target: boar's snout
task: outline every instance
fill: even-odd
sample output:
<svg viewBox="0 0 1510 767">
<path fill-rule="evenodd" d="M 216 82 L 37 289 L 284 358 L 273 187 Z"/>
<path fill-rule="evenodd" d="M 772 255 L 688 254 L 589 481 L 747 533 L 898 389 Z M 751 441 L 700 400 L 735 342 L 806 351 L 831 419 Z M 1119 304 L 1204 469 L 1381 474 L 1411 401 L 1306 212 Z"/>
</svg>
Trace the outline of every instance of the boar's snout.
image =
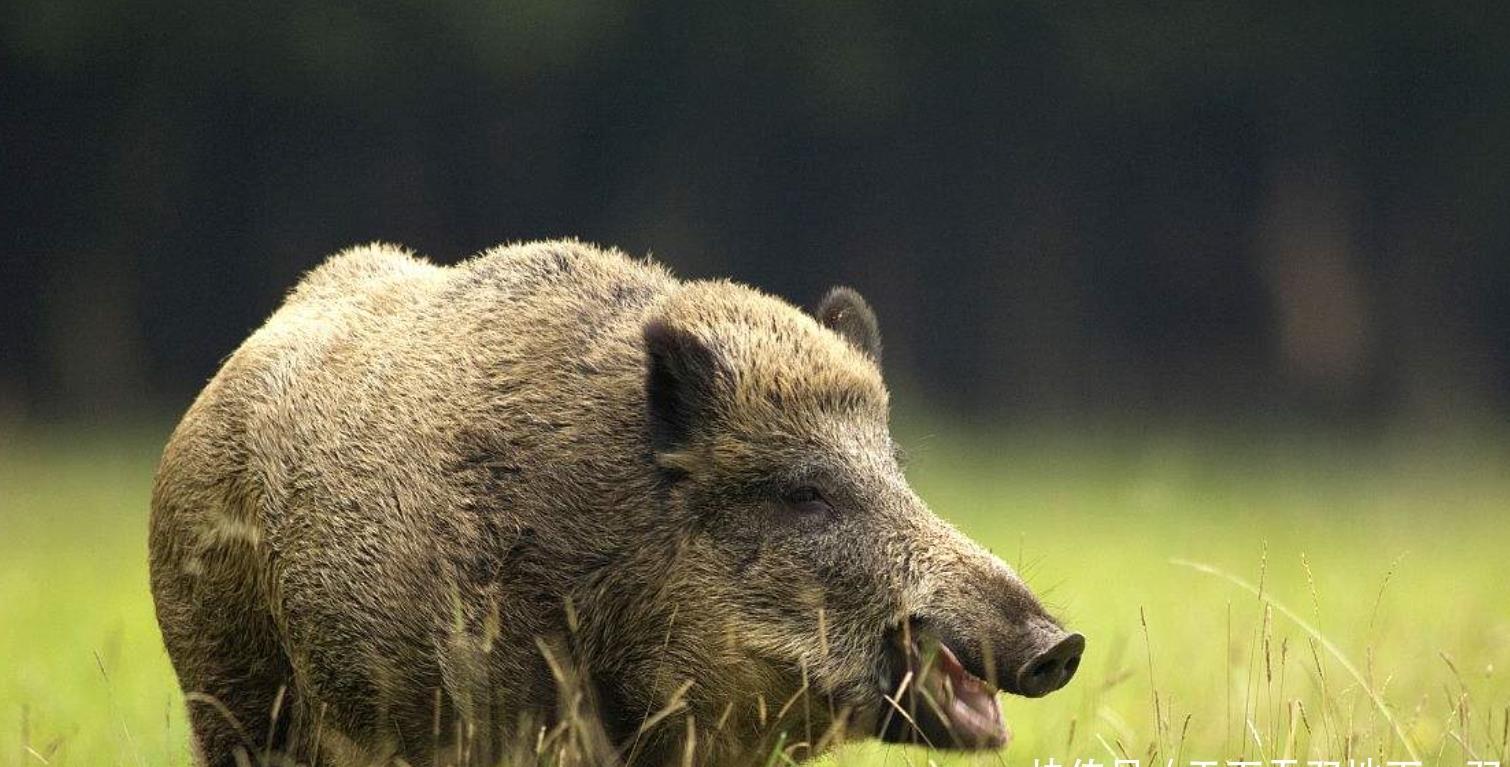
<svg viewBox="0 0 1510 767">
<path fill-rule="evenodd" d="M 1005 563 L 952 530 L 941 542 L 939 558 L 926 566 L 936 575 L 921 606 L 910 621 L 925 635 L 932 635 L 950 647 L 966 670 L 997 689 L 1026 697 L 1040 697 L 1065 687 L 1077 673 L 1086 644 L 1085 636 L 1066 630 L 1049 614 L 1028 587 Z"/>
<path fill-rule="evenodd" d="M 1037 649 L 1030 653 L 1028 658 L 1015 669 L 1002 674 L 1002 688 L 1009 692 L 1029 697 L 1039 697 L 1062 688 L 1072 679 L 1078 669 L 1085 645 L 1084 636 L 1078 633 L 1069 633 L 1055 626 L 1044 626 L 1037 630 Z"/>
<path fill-rule="evenodd" d="M 1029 617 L 1010 615 L 1003 623 L 989 624 L 971 629 L 936 626 L 931 632 L 957 652 L 966 668 L 1002 691 L 1030 698 L 1040 697 L 1058 690 L 1070 682 L 1078 670 L 1087 640 L 1082 634 L 1066 631 L 1037 611 Z"/>
<path fill-rule="evenodd" d="M 904 512 L 892 518 L 901 560 L 907 563 L 898 606 L 901 618 L 887 630 L 880 677 L 889 708 L 883 708 L 878 735 L 889 742 L 922 742 L 935 747 L 974 750 L 1002 748 L 1012 740 L 997 698 L 998 690 L 1034 699 L 1065 687 L 1078 671 L 1087 641 L 1083 635 L 1065 630 L 1009 565 L 934 515 L 914 496 L 901 506 Z"/>
</svg>

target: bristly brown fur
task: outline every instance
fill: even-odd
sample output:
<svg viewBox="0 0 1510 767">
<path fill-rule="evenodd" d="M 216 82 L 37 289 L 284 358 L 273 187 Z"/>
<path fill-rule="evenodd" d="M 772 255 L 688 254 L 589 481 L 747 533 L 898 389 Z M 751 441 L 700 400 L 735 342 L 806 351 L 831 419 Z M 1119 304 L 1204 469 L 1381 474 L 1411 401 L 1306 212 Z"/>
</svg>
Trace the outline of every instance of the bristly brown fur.
<svg viewBox="0 0 1510 767">
<path fill-rule="evenodd" d="M 838 722 L 859 736 L 872 733 L 886 710 L 875 683 L 884 631 L 910 616 L 969 638 L 961 652 L 991 653 L 990 642 L 1009 642 L 1022 621 L 1050 621 L 1007 567 L 933 516 L 908 488 L 893 457 L 873 312 L 854 294 L 840 324 L 827 324 L 773 297 L 731 282 L 680 282 L 656 264 L 570 240 L 499 247 L 454 267 L 440 267 L 399 248 L 378 243 L 341 252 L 307 275 L 278 311 L 231 356 L 185 415 L 166 448 L 154 488 L 150 538 L 152 587 L 165 642 L 189 701 L 198 759 L 213 766 L 276 757 L 329 765 L 673 762 L 689 747 L 700 764 L 760 761 L 780 730 L 803 756 L 836 741 Z M 793 484 L 821 485 L 834 510 L 822 519 L 793 518 L 780 497 Z"/>
</svg>

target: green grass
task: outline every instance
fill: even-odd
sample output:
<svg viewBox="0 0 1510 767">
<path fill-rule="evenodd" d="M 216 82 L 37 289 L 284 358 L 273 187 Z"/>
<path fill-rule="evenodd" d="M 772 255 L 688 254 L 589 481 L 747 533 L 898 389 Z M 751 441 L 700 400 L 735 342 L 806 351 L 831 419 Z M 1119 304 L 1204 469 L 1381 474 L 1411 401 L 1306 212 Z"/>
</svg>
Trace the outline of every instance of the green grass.
<svg viewBox="0 0 1510 767">
<path fill-rule="evenodd" d="M 836 764 L 1032 764 L 1034 759 L 1178 761 L 1239 759 L 1408 759 L 1412 751 L 1427 765 L 1507 758 L 1510 708 L 1510 443 L 1503 439 L 1461 438 L 1430 443 L 1403 439 L 1365 445 L 1312 436 L 1077 436 L 1021 430 L 986 439 L 919 435 L 909 440 L 914 484 L 936 509 L 1016 566 L 1054 611 L 1090 638 L 1086 662 L 1070 688 L 1042 700 L 1003 699 L 1016 742 L 1003 754 L 948 758 L 916 749 L 852 746 L 829 758 Z M 94 433 L 72 430 L 0 436 L 0 764 L 181 765 L 189 763 L 181 699 L 158 638 L 146 582 L 145 522 L 151 472 L 164 431 Z M 1173 562 L 1204 562 L 1218 574 Z M 1263 600 L 1232 579 L 1261 587 Z"/>
</svg>

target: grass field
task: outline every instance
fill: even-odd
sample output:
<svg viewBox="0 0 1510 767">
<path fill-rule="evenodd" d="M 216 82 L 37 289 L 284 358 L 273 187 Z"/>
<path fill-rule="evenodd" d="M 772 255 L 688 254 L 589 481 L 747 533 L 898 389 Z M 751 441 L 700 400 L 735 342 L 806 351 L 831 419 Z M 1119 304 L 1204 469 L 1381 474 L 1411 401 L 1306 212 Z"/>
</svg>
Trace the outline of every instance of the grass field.
<svg viewBox="0 0 1510 767">
<path fill-rule="evenodd" d="M 1024 764 L 1137 758 L 1142 764 L 1237 759 L 1418 760 L 1427 765 L 1510 759 L 1510 440 L 1481 437 L 1428 442 L 1401 438 L 1361 444 L 1316 437 L 1072 435 L 1015 431 L 993 438 L 962 439 L 938 429 L 907 439 L 915 485 L 938 511 L 1016 565 L 1048 604 L 1090 640 L 1081 674 L 1066 690 L 1041 700 L 1003 700 L 1016 741 L 1004 754 L 953 758 L 900 747 L 852 746 L 828 758 L 834 764 Z M 145 523 L 151 472 L 166 429 L 94 431 L 71 429 L 0 436 L 0 765 L 183 765 L 189 762 L 181 700 L 155 627 L 146 581 Z"/>
</svg>

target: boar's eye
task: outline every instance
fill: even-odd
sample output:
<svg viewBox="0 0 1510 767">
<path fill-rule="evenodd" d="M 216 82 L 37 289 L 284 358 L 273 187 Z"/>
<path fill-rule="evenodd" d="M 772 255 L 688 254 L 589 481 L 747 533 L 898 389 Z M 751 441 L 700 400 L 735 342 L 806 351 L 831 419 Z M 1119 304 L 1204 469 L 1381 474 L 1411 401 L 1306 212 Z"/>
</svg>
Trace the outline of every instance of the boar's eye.
<svg viewBox="0 0 1510 767">
<path fill-rule="evenodd" d="M 832 511 L 832 505 L 813 486 L 801 486 L 786 493 L 783 499 L 790 509 L 797 513 L 805 515 L 823 515 Z"/>
</svg>

